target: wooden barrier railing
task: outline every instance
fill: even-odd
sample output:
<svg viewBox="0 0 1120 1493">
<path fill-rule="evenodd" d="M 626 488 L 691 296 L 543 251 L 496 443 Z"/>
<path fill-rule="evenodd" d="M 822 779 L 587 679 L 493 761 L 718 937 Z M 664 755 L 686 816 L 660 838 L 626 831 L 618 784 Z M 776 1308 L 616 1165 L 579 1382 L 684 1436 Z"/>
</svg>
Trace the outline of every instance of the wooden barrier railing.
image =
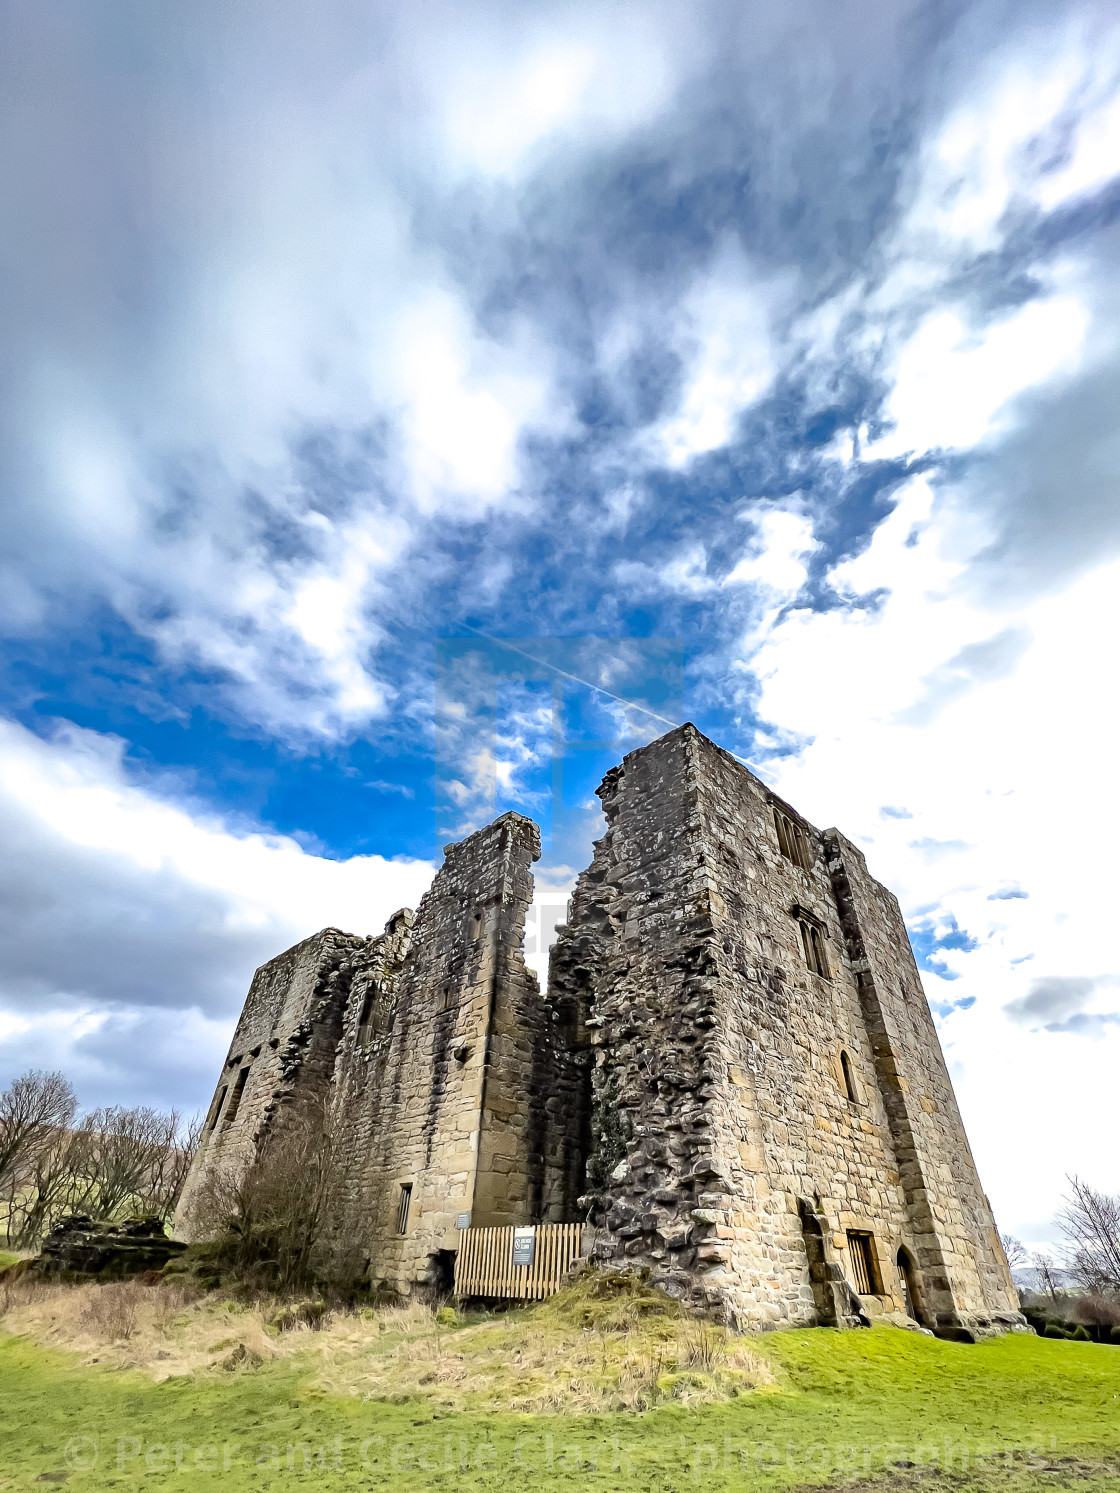
<svg viewBox="0 0 1120 1493">
<path fill-rule="evenodd" d="M 583 1224 L 543 1224 L 532 1228 L 532 1263 L 515 1264 L 514 1233 L 521 1235 L 520 1248 L 524 1251 L 528 1229 L 516 1230 L 512 1227 L 469 1228 L 461 1232 L 454 1273 L 454 1288 L 458 1296 L 530 1299 L 541 1299 L 555 1293 L 560 1287 L 569 1269 L 581 1252 Z"/>
</svg>

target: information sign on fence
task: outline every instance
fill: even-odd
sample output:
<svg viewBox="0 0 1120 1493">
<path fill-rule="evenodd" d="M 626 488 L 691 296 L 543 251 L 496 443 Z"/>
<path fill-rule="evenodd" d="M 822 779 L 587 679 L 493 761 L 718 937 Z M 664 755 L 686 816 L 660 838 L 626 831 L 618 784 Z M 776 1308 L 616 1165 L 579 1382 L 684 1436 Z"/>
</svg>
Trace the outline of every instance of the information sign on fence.
<svg viewBox="0 0 1120 1493">
<path fill-rule="evenodd" d="M 549 1224 L 525 1227 L 468 1228 L 460 1234 L 455 1266 L 454 1289 L 460 1297 L 539 1299 L 557 1292 L 581 1251 L 583 1224 Z"/>
</svg>

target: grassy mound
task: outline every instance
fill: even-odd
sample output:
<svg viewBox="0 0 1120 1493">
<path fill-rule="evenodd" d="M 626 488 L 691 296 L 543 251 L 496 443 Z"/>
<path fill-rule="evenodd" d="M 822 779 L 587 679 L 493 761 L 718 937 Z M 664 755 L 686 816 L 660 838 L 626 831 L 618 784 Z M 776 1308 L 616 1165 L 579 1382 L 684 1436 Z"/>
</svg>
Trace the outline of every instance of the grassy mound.
<svg viewBox="0 0 1120 1493">
<path fill-rule="evenodd" d="M 772 1372 L 752 1341 L 736 1337 L 725 1329 L 690 1319 L 672 1299 L 627 1275 L 589 1277 L 547 1301 L 526 1309 L 466 1316 L 417 1304 L 377 1309 L 330 1309 L 323 1301 L 281 1302 L 265 1296 L 251 1303 L 206 1292 L 183 1276 L 78 1287 L 23 1277 L 0 1290 L 3 1327 L 45 1346 L 75 1352 L 84 1363 L 142 1370 L 156 1382 L 197 1372 L 218 1372 L 280 1359 L 300 1359 L 325 1391 L 368 1401 L 412 1397 L 440 1408 L 535 1412 L 636 1411 L 670 1399 L 682 1404 L 725 1400 L 770 1382 Z"/>
<path fill-rule="evenodd" d="M 451 1319 L 427 1324 L 414 1308 L 379 1314 L 379 1329 L 390 1339 L 385 1352 L 339 1355 L 323 1378 L 335 1392 L 357 1393 L 368 1400 L 402 1393 L 430 1398 L 445 1409 L 493 1409 L 574 1414 L 644 1410 L 669 1400 L 681 1404 L 712 1403 L 732 1398 L 769 1383 L 773 1375 L 754 1340 L 737 1337 L 725 1328 L 689 1318 L 675 1301 L 629 1276 L 589 1276 L 537 1306 L 480 1318 L 441 1314 Z"/>
</svg>

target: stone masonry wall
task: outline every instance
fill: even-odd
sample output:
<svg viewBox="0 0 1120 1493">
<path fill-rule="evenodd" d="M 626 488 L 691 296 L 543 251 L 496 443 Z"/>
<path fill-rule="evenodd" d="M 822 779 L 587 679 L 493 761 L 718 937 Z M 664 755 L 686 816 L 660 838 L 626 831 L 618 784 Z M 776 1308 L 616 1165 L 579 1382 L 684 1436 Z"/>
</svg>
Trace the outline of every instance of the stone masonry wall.
<svg viewBox="0 0 1120 1493">
<path fill-rule="evenodd" d="M 460 843 L 446 848 L 444 864 L 418 908 L 410 951 L 395 991 L 362 1036 L 362 994 L 354 989 L 337 1065 L 335 1111 L 343 1148 L 355 1159 L 350 1184 L 368 1243 L 371 1279 L 407 1293 L 414 1283 L 437 1279 L 458 1243 L 458 1222 L 465 1215 L 476 1225 L 523 1222 L 529 1205 L 530 1178 L 542 1167 L 539 1149 L 533 1150 L 533 1050 L 544 1007 L 522 955 L 523 918 L 532 895 L 531 865 L 540 854 L 537 826 L 520 815 L 509 814 Z M 405 1229 L 398 1231 L 402 1190 L 410 1189 Z"/>
<path fill-rule="evenodd" d="M 836 830 L 825 834 L 825 849 L 861 997 L 879 1086 L 882 1092 L 908 1210 L 914 1245 L 928 1296 L 928 1310 L 942 1326 L 977 1324 L 1018 1312 L 1018 1298 L 979 1178 L 895 897 L 868 874 L 863 853 Z"/>
<path fill-rule="evenodd" d="M 600 1257 L 642 1265 L 670 1292 L 746 1325 L 804 1324 L 907 1306 L 897 1252 L 909 1254 L 918 1310 L 938 1331 L 979 1331 L 1018 1322 L 988 1206 L 980 1190 L 897 906 L 859 864 L 858 893 L 838 900 L 824 838 L 734 760 L 689 725 L 629 756 L 600 789 L 610 827 L 573 899 L 570 920 L 554 951 L 552 983 L 572 984 L 576 966 L 586 971 L 590 1026 L 597 1038 L 595 1133 L 590 1170 L 605 1234 L 595 1246 Z M 904 1136 L 881 1031 L 869 1017 L 865 951 L 852 950 L 857 927 L 874 948 L 882 986 L 906 991 L 914 1014 L 903 1041 L 892 1025 L 892 1062 L 925 1098 Z M 842 1281 L 856 1282 L 848 1231 L 870 1235 L 875 1290 L 857 1302 Z M 809 968 L 802 925 L 814 928 L 826 973 Z M 796 830 L 796 859 L 778 841 L 775 807 Z"/>
<path fill-rule="evenodd" d="M 599 1259 L 651 1266 L 655 1280 L 675 1295 L 703 1299 L 698 1282 L 706 1268 L 693 1239 L 693 1210 L 702 1206 L 723 1164 L 713 1153 L 709 1101 L 716 1084 L 717 974 L 708 879 L 701 856 L 699 803 L 689 764 L 688 736 L 676 731 L 652 748 L 632 754 L 606 777 L 599 791 L 609 826 L 588 871 L 580 877 L 550 962 L 550 987 L 587 1011 L 595 1058 L 591 1084 L 590 1150 L 584 1203 L 607 1232 L 594 1248 Z"/>
<path fill-rule="evenodd" d="M 327 929 L 258 969 L 237 1027 L 177 1216 L 178 1233 L 187 1238 L 200 1227 L 196 1208 L 215 1172 L 242 1173 L 289 1118 L 318 1106 L 330 1113 L 338 1177 L 337 1220 L 350 1256 L 364 1253 L 370 1278 L 405 1292 L 446 1272 L 462 1219 L 479 1226 L 570 1218 L 584 1169 L 578 1113 L 584 1087 L 569 1002 L 543 999 L 523 957 L 524 917 L 532 895 L 531 865 L 539 857 L 539 833 L 531 820 L 510 813 L 445 851 L 445 862 L 415 915 L 406 909 L 394 915 L 383 935 L 369 940 Z M 410 1191 L 407 1211 L 401 1212 L 402 1189 Z"/>
<path fill-rule="evenodd" d="M 207 1115 L 203 1135 L 177 1208 L 175 1228 L 179 1237 L 189 1239 L 203 1223 L 194 1217 L 208 1181 L 221 1169 L 231 1174 L 243 1172 L 256 1157 L 263 1138 L 280 1122 L 285 1107 L 327 1101 L 348 991 L 350 966 L 374 941 L 328 928 L 265 963 L 256 971 Z"/>
<path fill-rule="evenodd" d="M 824 1220 L 825 1257 L 838 1263 L 850 1282 L 856 1278 L 846 1255 L 848 1230 L 870 1233 L 875 1244 L 879 1294 L 888 1310 L 903 1308 L 895 1260 L 906 1216 L 883 1105 L 877 1088 L 856 983 L 846 958 L 843 934 L 817 832 L 782 802 L 778 809 L 800 832 L 801 863 L 784 854 L 777 837 L 773 796 L 743 766 L 695 732 L 690 738 L 701 805 L 720 975 L 719 1084 L 711 1106 L 728 1195 L 709 1202 L 706 1288 L 718 1290 L 736 1319 L 774 1324 L 812 1322 L 818 1312 L 804 1239 L 803 1202 Z M 808 920 L 820 933 L 827 976 L 807 967 L 801 924 Z M 840 1053 L 846 1054 L 856 1098 L 848 1098 Z"/>
</svg>

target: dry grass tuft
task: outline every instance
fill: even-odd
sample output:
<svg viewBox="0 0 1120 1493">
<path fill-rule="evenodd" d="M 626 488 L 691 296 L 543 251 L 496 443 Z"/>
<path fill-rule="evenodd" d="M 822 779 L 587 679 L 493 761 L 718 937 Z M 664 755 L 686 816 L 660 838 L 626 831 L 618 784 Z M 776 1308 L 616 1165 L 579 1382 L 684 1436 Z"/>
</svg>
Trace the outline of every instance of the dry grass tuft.
<svg viewBox="0 0 1120 1493">
<path fill-rule="evenodd" d="M 127 1342 L 135 1331 L 142 1287 L 130 1281 L 91 1286 L 85 1294 L 81 1307 L 80 1320 L 93 1336 L 108 1343 Z"/>
<path fill-rule="evenodd" d="M 174 1279 L 147 1286 L 134 1281 L 72 1285 L 23 1276 L 11 1283 L 0 1282 L 0 1326 L 9 1333 L 28 1336 L 41 1344 L 74 1352 L 86 1362 L 146 1370 L 156 1381 L 210 1367 L 221 1361 L 214 1354 L 242 1343 L 262 1360 L 274 1353 L 260 1307 L 247 1308 L 206 1295 L 190 1282 Z M 271 1315 L 277 1304 L 268 1302 L 264 1310 Z"/>
<path fill-rule="evenodd" d="M 749 1342 L 721 1327 L 689 1318 L 678 1304 L 635 1281 L 612 1285 L 599 1280 L 581 1282 L 538 1306 L 468 1319 L 418 1303 L 375 1309 L 323 1309 L 322 1303 L 263 1299 L 249 1305 L 202 1292 L 178 1278 L 154 1284 L 60 1285 L 23 1277 L 0 1287 L 0 1327 L 105 1365 L 141 1369 L 157 1380 L 197 1372 L 250 1372 L 269 1359 L 305 1360 L 323 1391 L 370 1400 L 428 1399 L 443 1407 L 565 1413 L 645 1409 L 662 1402 L 701 1403 L 724 1400 L 772 1381 L 771 1370 Z"/>
</svg>

